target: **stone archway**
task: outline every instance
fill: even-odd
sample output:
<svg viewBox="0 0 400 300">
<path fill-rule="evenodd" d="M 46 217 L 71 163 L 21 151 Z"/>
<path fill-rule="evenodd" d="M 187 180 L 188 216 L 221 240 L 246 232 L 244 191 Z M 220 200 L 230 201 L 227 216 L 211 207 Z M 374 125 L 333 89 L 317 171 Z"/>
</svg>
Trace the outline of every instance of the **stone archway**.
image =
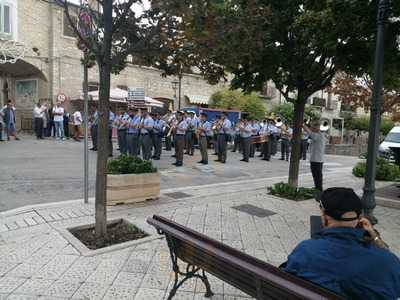
<svg viewBox="0 0 400 300">
<path fill-rule="evenodd" d="M 8 100 L 12 100 L 13 104 L 16 108 L 16 123 L 17 129 L 23 129 L 30 130 L 31 128 L 32 110 L 36 102 L 40 99 L 40 95 L 39 91 L 43 85 L 47 83 L 47 79 L 44 73 L 39 68 L 23 59 L 19 59 L 14 63 L 10 63 L 0 64 L 0 105 L 4 105 Z"/>
</svg>

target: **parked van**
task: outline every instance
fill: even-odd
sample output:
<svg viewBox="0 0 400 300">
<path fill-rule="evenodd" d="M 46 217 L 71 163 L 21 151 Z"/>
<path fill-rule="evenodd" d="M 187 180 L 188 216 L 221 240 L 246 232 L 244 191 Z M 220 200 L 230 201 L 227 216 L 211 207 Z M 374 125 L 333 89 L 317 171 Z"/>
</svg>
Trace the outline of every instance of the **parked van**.
<svg viewBox="0 0 400 300">
<path fill-rule="evenodd" d="M 387 158 L 391 158 L 393 157 L 393 153 L 391 152 L 390 147 L 395 147 L 400 148 L 400 126 L 396 126 L 391 129 L 391 130 L 380 145 L 379 148 L 379 154 Z"/>
</svg>

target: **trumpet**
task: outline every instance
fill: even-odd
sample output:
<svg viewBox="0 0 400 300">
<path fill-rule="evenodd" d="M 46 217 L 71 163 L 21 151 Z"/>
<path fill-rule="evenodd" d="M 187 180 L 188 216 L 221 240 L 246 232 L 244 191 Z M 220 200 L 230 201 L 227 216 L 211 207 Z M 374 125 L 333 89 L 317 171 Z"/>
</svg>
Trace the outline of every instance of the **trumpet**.
<svg viewBox="0 0 400 300">
<path fill-rule="evenodd" d="M 326 120 L 324 120 L 322 124 L 320 126 L 320 131 L 323 132 L 327 132 L 330 128 L 329 122 Z"/>
</svg>

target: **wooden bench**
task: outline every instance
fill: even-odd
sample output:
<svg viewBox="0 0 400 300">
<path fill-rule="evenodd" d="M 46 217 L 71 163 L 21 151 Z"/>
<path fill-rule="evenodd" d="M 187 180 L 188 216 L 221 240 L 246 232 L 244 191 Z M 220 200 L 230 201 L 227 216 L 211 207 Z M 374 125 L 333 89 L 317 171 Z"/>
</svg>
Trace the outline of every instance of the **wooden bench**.
<svg viewBox="0 0 400 300">
<path fill-rule="evenodd" d="M 175 279 L 173 287 L 169 295 L 168 300 L 173 298 L 178 288 L 187 280 L 191 278 L 200 278 L 206 287 L 205 297 L 212 297 L 213 293 L 205 272 L 209 273 L 249 295 L 260 300 L 268 299 L 285 300 L 303 300 L 344 299 L 337 295 L 312 283 L 284 272 L 278 268 L 221 243 L 195 231 L 160 216 L 156 215 L 146 221 L 156 228 L 159 234 L 165 235 L 170 252 Z M 178 264 L 178 259 L 187 264 L 185 270 L 181 270 Z M 179 276 L 184 276 L 180 281 Z"/>
</svg>

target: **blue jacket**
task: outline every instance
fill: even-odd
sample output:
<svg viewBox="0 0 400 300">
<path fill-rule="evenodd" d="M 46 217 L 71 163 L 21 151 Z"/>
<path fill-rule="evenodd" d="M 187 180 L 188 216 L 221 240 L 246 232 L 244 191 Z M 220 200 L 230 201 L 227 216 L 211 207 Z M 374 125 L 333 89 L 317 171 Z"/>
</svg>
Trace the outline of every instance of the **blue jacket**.
<svg viewBox="0 0 400 300">
<path fill-rule="evenodd" d="M 394 254 L 387 250 L 379 248 L 369 243 L 367 244 L 363 241 L 364 229 L 338 227 L 336 228 L 324 228 L 319 234 L 317 239 L 302 241 L 289 256 L 287 263 L 283 265 L 282 269 L 287 272 L 312 282 L 347 298 L 353 300 L 397 300 L 400 295 L 400 261 Z"/>
</svg>

